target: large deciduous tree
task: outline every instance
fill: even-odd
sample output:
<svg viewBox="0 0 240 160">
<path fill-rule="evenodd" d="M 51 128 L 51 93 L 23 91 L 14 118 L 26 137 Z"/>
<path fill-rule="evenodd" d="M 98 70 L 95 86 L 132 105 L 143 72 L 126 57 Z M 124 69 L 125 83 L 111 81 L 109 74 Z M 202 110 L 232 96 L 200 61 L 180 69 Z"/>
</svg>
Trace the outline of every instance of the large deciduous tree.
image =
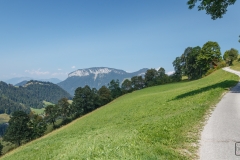
<svg viewBox="0 0 240 160">
<path fill-rule="evenodd" d="M 202 70 L 203 74 L 205 74 L 209 69 L 214 67 L 221 59 L 221 54 L 220 47 L 217 42 L 208 41 L 208 42 L 204 44 L 199 55 L 197 59 L 197 63 Z"/>
<path fill-rule="evenodd" d="M 32 131 L 31 134 L 31 139 L 35 139 L 44 135 L 45 130 L 46 132 L 47 126 L 47 125 L 42 116 L 35 114 L 32 112 L 30 112 L 29 116 L 30 120 L 29 125 Z"/>
<path fill-rule="evenodd" d="M 157 80 L 158 72 L 157 73 L 156 69 L 150 69 L 146 71 L 145 76 L 145 82 L 147 87 L 153 86 L 157 84 Z"/>
<path fill-rule="evenodd" d="M 188 0 L 187 5 L 188 3 L 189 9 L 195 8 L 196 3 L 200 2 L 199 6 L 198 4 L 198 11 L 205 10 L 207 14 L 211 15 L 211 18 L 214 20 L 218 18 L 222 18 L 222 17 L 227 11 L 227 9 L 229 5 L 233 5 L 236 1 L 237 0 Z"/>
<path fill-rule="evenodd" d="M 133 88 L 132 86 L 132 82 L 128 79 L 125 79 L 121 86 L 121 89 L 124 95 L 125 94 L 131 92 L 132 92 Z"/>
<path fill-rule="evenodd" d="M 65 119 L 70 116 L 71 116 L 72 112 L 72 109 L 70 103 L 69 103 L 67 98 L 63 98 L 59 100 L 58 103 L 59 111 L 63 118 L 64 119 Z"/>
<path fill-rule="evenodd" d="M 201 70 L 200 66 L 198 66 L 197 62 L 197 58 L 200 54 L 201 50 L 201 47 L 198 46 L 193 48 L 191 47 L 186 48 L 184 52 L 181 57 L 181 63 L 183 75 L 188 76 L 188 80 L 189 78 L 190 80 L 199 78 L 203 75 L 201 75 Z"/>
<path fill-rule="evenodd" d="M 95 109 L 96 107 L 96 103 L 99 103 L 95 101 L 96 99 L 95 94 L 87 84 L 86 86 L 82 88 L 83 87 L 78 87 L 75 91 L 75 95 L 73 99 L 73 103 L 72 104 L 74 108 L 75 109 L 77 114 L 82 115 L 80 114 L 85 114 Z"/>
<path fill-rule="evenodd" d="M 55 126 L 56 119 L 59 115 L 59 110 L 58 105 L 47 105 L 49 106 L 45 107 L 45 114 L 47 121 L 51 122 L 55 128 Z"/>
<path fill-rule="evenodd" d="M 231 48 L 231 49 L 226 51 L 223 56 L 223 58 L 226 62 L 228 65 L 232 65 L 232 63 L 235 59 L 236 61 L 238 57 L 238 50 L 237 50 L 233 48 Z"/>
<path fill-rule="evenodd" d="M 111 92 L 106 86 L 102 86 L 98 91 L 99 98 L 100 100 L 100 104 L 103 105 L 107 104 L 108 103 L 112 100 Z"/>
<path fill-rule="evenodd" d="M 145 87 L 145 83 L 143 77 L 141 76 L 135 76 L 131 78 L 131 82 L 132 84 L 133 90 L 139 90 L 144 88 Z"/>
<path fill-rule="evenodd" d="M 21 145 L 23 141 L 28 141 L 31 139 L 32 131 L 29 126 L 30 119 L 28 115 L 24 112 L 22 111 L 17 111 L 13 113 L 9 121 L 9 127 L 8 127 L 6 132 L 4 136 L 4 141 L 8 141 L 16 144 L 19 146 Z"/>
<path fill-rule="evenodd" d="M 109 82 L 111 83 L 108 84 L 108 87 L 111 92 L 112 98 L 114 99 L 122 95 L 121 91 L 120 84 L 119 80 L 115 80 L 117 81 L 113 80 Z"/>
</svg>

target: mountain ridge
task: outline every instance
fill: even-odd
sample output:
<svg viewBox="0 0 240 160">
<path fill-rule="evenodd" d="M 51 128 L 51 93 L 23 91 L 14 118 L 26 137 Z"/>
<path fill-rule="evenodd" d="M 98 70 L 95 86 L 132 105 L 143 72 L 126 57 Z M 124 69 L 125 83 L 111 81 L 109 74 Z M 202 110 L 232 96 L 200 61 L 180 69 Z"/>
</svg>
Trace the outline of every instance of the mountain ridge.
<svg viewBox="0 0 240 160">
<path fill-rule="evenodd" d="M 75 89 L 79 87 L 83 87 L 86 85 L 91 86 L 89 87 L 98 89 L 104 85 L 107 86 L 107 85 L 111 80 L 115 80 L 119 79 L 120 83 L 125 79 L 127 78 L 131 78 L 134 76 L 143 76 L 148 69 L 149 68 L 144 68 L 139 70 L 135 72 L 129 73 L 123 70 L 119 69 L 112 68 L 106 67 L 93 67 L 89 68 L 79 69 L 68 74 L 68 78 L 65 80 L 57 84 L 65 90 L 72 95 L 74 95 L 74 93 Z"/>
</svg>

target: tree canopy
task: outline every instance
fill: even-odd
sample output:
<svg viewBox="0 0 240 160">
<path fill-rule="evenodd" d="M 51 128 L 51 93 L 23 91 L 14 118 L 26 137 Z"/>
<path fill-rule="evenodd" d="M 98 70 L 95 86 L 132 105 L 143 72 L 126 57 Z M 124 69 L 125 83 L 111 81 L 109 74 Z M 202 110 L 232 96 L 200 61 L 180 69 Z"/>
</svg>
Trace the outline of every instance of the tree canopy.
<svg viewBox="0 0 240 160">
<path fill-rule="evenodd" d="M 25 112 L 21 111 L 16 111 L 18 112 L 14 112 L 10 120 L 9 121 L 9 127 L 8 127 L 6 132 L 4 136 L 4 140 L 7 141 L 9 141 L 18 145 L 19 146 L 21 145 L 22 141 L 28 141 L 31 137 L 31 130 L 28 125 L 29 121 L 30 123 L 30 119 L 29 117 Z"/>
<path fill-rule="evenodd" d="M 227 11 L 227 9 L 229 5 L 233 5 L 236 1 L 237 0 L 188 0 L 187 5 L 188 3 L 189 9 L 195 8 L 196 3 L 200 2 L 199 6 L 198 4 L 198 9 L 199 11 L 204 10 L 207 12 L 205 13 L 211 15 L 211 18 L 214 20 L 218 18 L 222 18 L 222 17 Z"/>
<path fill-rule="evenodd" d="M 235 59 L 236 61 L 238 57 L 238 50 L 237 50 L 233 48 L 231 48 L 231 49 L 226 51 L 223 56 L 223 58 L 226 62 L 228 65 L 232 65 L 232 63 Z"/>
</svg>

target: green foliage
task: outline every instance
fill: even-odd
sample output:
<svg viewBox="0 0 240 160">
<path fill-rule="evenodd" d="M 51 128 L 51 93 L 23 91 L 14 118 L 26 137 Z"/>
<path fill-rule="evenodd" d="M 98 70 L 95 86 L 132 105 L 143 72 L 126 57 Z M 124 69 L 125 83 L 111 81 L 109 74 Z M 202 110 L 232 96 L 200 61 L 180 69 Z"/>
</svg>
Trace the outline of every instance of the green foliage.
<svg viewBox="0 0 240 160">
<path fill-rule="evenodd" d="M 58 104 L 59 110 L 59 115 L 60 113 L 63 118 L 63 119 L 67 119 L 66 118 L 71 116 L 72 114 L 72 110 L 73 110 L 71 105 L 69 103 L 67 98 L 63 98 L 59 100 L 57 106 Z"/>
<path fill-rule="evenodd" d="M 173 64 L 175 71 L 174 75 L 171 78 L 175 81 L 180 81 L 183 75 L 184 76 L 188 76 L 188 80 L 198 79 L 207 74 L 212 73 L 212 71 L 216 68 L 222 68 L 220 67 L 224 65 L 222 62 L 221 56 L 220 47 L 217 42 L 213 42 L 209 41 L 210 42 L 205 43 L 202 48 L 198 46 L 193 48 L 191 47 L 186 48 L 184 52 L 181 56 L 182 57 L 176 57 L 176 58 L 173 62 Z M 220 65 L 222 65 L 221 66 L 217 66 Z M 211 71 L 208 70 L 212 69 L 211 70 Z"/>
<path fill-rule="evenodd" d="M 28 125 L 30 121 L 30 119 L 28 115 L 25 112 L 21 111 L 18 111 L 14 112 L 10 120 L 9 121 L 9 127 L 8 127 L 6 132 L 4 136 L 4 140 L 13 143 L 17 144 L 19 147 L 23 141 L 29 141 L 29 140 L 31 137 L 31 130 Z"/>
<path fill-rule="evenodd" d="M 121 86 L 122 93 L 124 94 L 129 93 L 133 91 L 132 83 L 129 79 L 125 79 Z"/>
<path fill-rule="evenodd" d="M 43 118 L 43 117 L 33 113 L 34 112 L 30 112 L 29 116 L 30 120 L 30 123 L 29 121 L 28 125 L 31 129 L 32 130 L 31 135 L 31 140 L 38 138 L 44 135 L 45 132 L 47 128 L 47 125 Z"/>
<path fill-rule="evenodd" d="M 47 105 L 49 106 L 45 107 L 45 118 L 47 121 L 52 123 L 55 128 L 55 126 L 56 119 L 59 115 L 59 109 L 57 105 Z"/>
<path fill-rule="evenodd" d="M 94 89 L 90 90 L 92 89 L 90 87 L 86 85 L 84 88 L 80 87 L 75 90 L 75 95 L 73 99 L 73 104 L 72 102 L 73 107 L 75 110 L 77 114 L 82 115 L 92 111 L 98 107 L 99 107 L 99 99 L 97 93 L 98 92 Z"/>
<path fill-rule="evenodd" d="M 214 67 L 214 64 L 217 64 L 221 59 L 221 54 L 220 47 L 217 42 L 208 41 L 208 42 L 204 44 L 198 57 L 197 58 L 197 63 L 201 69 L 202 71 L 202 75 L 203 75 L 210 69 Z"/>
<path fill-rule="evenodd" d="M 187 78 L 191 80 L 200 78 L 202 76 L 201 73 L 201 68 L 197 63 L 197 59 L 200 54 L 201 50 L 201 47 L 198 46 L 193 48 L 191 47 L 189 47 L 186 49 L 185 50 L 181 57 L 181 63 L 183 74 L 189 77 Z"/>
<path fill-rule="evenodd" d="M 149 69 L 145 74 L 145 83 L 147 87 L 153 86 L 157 84 L 156 81 L 157 83 L 157 71 L 154 69 Z"/>
<path fill-rule="evenodd" d="M 111 92 L 111 95 L 113 99 L 115 99 L 120 96 L 122 95 L 121 89 L 120 86 L 119 80 L 114 81 L 116 80 L 111 80 L 109 84 L 108 83 L 108 88 Z"/>
<path fill-rule="evenodd" d="M 188 0 L 187 4 L 189 5 L 189 9 L 190 9 L 194 8 L 197 2 L 201 2 L 198 7 L 198 10 L 205 10 L 206 12 L 206 14 L 210 14 L 212 19 L 214 20 L 218 18 L 222 18 L 223 15 L 227 12 L 227 8 L 229 5 L 233 5 L 236 1 L 237 0 Z"/>
<path fill-rule="evenodd" d="M 112 100 L 111 92 L 106 86 L 102 86 L 98 91 L 99 98 L 100 102 L 101 107 L 102 106 L 108 103 Z"/>
<path fill-rule="evenodd" d="M 181 63 L 182 61 L 180 57 L 176 57 L 176 58 L 173 62 L 173 64 L 172 62 L 175 71 L 173 75 L 172 76 L 173 81 L 179 82 L 180 80 L 181 82 L 182 76 L 182 72 L 183 74 Z"/>
<path fill-rule="evenodd" d="M 139 90 L 144 88 L 145 87 L 145 83 L 143 77 L 141 76 L 135 76 L 131 78 L 131 82 L 132 84 L 133 90 Z"/>
<path fill-rule="evenodd" d="M 238 50 L 237 50 L 233 48 L 231 48 L 231 49 L 226 51 L 223 56 L 223 58 L 230 67 L 232 65 L 234 60 L 237 60 L 239 52 L 238 54 Z"/>
<path fill-rule="evenodd" d="M 216 104 L 223 93 L 230 87 L 235 85 L 239 79 L 237 76 L 219 69 L 216 72 L 204 78 L 194 81 L 167 84 L 148 88 L 125 95 L 97 110 L 77 120 L 61 129 L 21 147 L 1 158 L 4 160 L 20 160 L 43 159 L 102 159 L 173 159 L 183 160 L 190 159 L 196 159 L 199 136 L 203 123 L 201 122 L 205 119 L 204 115 L 209 111 L 210 107 Z"/>
</svg>

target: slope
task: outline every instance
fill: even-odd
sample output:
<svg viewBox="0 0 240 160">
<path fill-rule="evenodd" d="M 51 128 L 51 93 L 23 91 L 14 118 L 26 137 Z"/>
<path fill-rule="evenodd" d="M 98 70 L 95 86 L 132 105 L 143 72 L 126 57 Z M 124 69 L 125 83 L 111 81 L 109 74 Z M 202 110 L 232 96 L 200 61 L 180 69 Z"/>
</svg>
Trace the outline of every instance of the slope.
<svg viewBox="0 0 240 160">
<path fill-rule="evenodd" d="M 153 87 L 134 92 L 123 96 L 103 107 L 77 120 L 72 123 L 41 138 L 19 148 L 2 157 L 2 159 L 14 160 L 15 159 L 73 159 L 196 159 L 197 143 L 199 136 L 199 130 L 202 126 L 202 121 L 212 105 L 216 104 L 223 93 L 238 82 L 238 77 L 222 70 L 218 70 L 209 76 L 199 80 L 188 82 L 171 84 Z"/>
</svg>

